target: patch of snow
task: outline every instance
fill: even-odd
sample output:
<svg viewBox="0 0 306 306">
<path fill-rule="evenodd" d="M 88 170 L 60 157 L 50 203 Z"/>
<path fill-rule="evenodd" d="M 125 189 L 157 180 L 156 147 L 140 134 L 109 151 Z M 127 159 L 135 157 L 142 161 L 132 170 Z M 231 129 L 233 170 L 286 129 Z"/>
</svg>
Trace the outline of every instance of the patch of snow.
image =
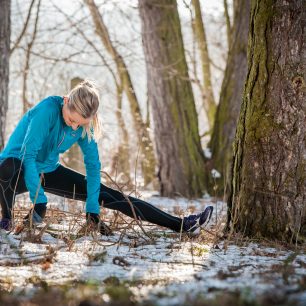
<svg viewBox="0 0 306 306">
<path fill-rule="evenodd" d="M 211 172 L 212 177 L 215 178 L 221 178 L 221 175 L 216 169 L 212 169 Z"/>
<path fill-rule="evenodd" d="M 212 157 L 212 153 L 210 149 L 211 148 L 206 147 L 208 148 L 204 148 L 203 151 L 204 155 L 207 159 L 211 159 Z"/>
<path fill-rule="evenodd" d="M 177 305 L 181 303 L 188 297 L 204 294 L 209 296 L 220 290 L 230 290 L 251 288 L 254 295 L 285 286 L 294 288 L 306 273 L 306 254 L 298 254 L 290 264 L 295 271 L 288 279 L 284 279 L 282 268 L 289 257 L 293 255 L 293 251 L 264 246 L 254 243 L 249 243 L 242 246 L 220 242 L 217 248 L 214 244 L 212 234 L 219 223 L 225 223 L 226 215 L 226 203 L 219 201 L 214 201 L 210 198 L 193 200 L 181 198 L 172 199 L 155 196 L 153 192 L 142 192 L 142 198 L 172 214 L 183 215 L 204 210 L 206 206 L 213 205 L 215 209 L 207 231 L 202 233 L 199 238 L 180 240 L 180 235 L 169 230 L 143 223 L 145 230 L 155 237 L 152 241 L 146 237 L 136 225 L 125 233 L 115 232 L 114 236 L 104 237 L 99 234 L 77 238 L 73 238 L 77 228 L 72 228 L 71 224 L 76 217 L 68 215 L 57 223 L 52 223 L 46 232 L 42 236 L 40 244 L 26 240 L 25 233 L 18 235 L 1 231 L 0 258 L 0 283 L 10 282 L 12 289 L 24 288 L 30 290 L 34 286 L 30 279 L 34 276 L 51 285 L 58 284 L 63 284 L 69 281 L 80 281 L 95 280 L 100 282 L 109 277 L 114 276 L 126 281 L 143 280 L 143 286 L 131 288 L 138 299 L 151 299 L 157 301 L 159 305 Z M 55 252 L 50 267 L 44 268 L 44 256 L 50 253 L 50 249 Z M 128 265 L 119 266 L 112 261 L 119 256 L 124 258 Z M 92 261 L 92 256 L 105 253 L 102 260 Z M 109 220 L 113 212 L 106 212 L 105 219 Z M 52 203 L 51 207 L 58 210 L 58 203 Z M 300 299 L 306 298 L 301 292 Z M 66 241 L 70 238 L 71 245 Z"/>
</svg>

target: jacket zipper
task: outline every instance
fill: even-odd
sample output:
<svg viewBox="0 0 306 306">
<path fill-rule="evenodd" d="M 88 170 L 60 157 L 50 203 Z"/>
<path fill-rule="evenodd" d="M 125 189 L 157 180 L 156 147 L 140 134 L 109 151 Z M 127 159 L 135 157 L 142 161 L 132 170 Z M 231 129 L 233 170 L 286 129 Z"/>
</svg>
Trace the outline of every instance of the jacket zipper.
<svg viewBox="0 0 306 306">
<path fill-rule="evenodd" d="M 58 148 L 59 148 L 63 141 L 64 141 L 65 135 L 66 134 L 64 130 L 64 134 L 62 139 L 58 145 L 57 149 Z"/>
</svg>

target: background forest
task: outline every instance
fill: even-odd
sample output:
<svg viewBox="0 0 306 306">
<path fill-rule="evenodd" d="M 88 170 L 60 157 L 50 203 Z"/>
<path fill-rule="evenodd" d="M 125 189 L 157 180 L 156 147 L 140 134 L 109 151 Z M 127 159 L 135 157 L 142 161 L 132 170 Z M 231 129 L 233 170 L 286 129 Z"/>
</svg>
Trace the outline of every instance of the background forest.
<svg viewBox="0 0 306 306">
<path fill-rule="evenodd" d="M 24 0 L 0 0 L 0 148 L 3 148 L 14 128 L 25 112 L 44 98 L 51 95 L 64 96 L 83 79 L 95 80 L 100 92 L 101 102 L 99 113 L 103 126 L 103 135 L 98 147 L 103 170 L 102 180 L 126 192 L 140 193 L 165 209 L 180 215 L 210 204 L 215 206 L 214 224 L 197 240 L 179 237 L 164 237 L 172 246 L 179 242 L 178 252 L 186 255 L 182 265 L 199 255 L 197 264 L 202 265 L 207 255 L 217 261 L 211 250 L 221 249 L 233 256 L 240 268 L 235 270 L 229 261 L 229 256 L 223 258 L 228 271 L 221 270 L 215 271 L 220 284 L 203 286 L 202 293 L 208 293 L 231 277 L 247 282 L 241 275 L 253 272 L 244 267 L 252 266 L 256 270 L 261 269 L 252 262 L 252 256 L 273 257 L 268 270 L 264 270 L 263 275 L 274 273 L 273 266 L 281 275 L 267 281 L 262 288 L 269 290 L 275 287 L 289 291 L 285 294 L 273 293 L 278 298 L 257 297 L 265 290 L 252 294 L 241 289 L 226 297 L 213 295 L 215 305 L 303 305 L 306 299 L 305 293 L 306 187 L 305 174 L 306 152 L 305 142 L 306 50 L 306 0 L 254 0 L 144 0 L 134 1 L 104 0 L 64 1 Z M 112 302 L 137 304 L 146 300 L 140 290 L 126 296 L 126 288 L 133 285 L 120 282 L 122 275 L 112 271 L 102 277 L 114 275 L 119 278 L 107 286 L 122 286 L 124 293 L 106 292 Z M 60 157 L 63 164 L 85 173 L 81 151 L 76 145 Z M 175 301 L 166 299 L 165 304 L 179 305 L 183 304 L 206 305 L 207 300 L 193 297 L 188 302 L 188 294 Z M 61 236 L 70 252 L 83 248 L 84 241 L 70 237 L 73 247 Z M 8 235 L 0 241 L 6 245 L 17 245 L 16 238 Z M 77 280 L 101 279 L 101 275 L 77 276 Z M 41 232 L 42 244 L 56 243 L 43 237 L 56 234 Z M 121 231 L 112 243 L 120 243 L 126 233 Z M 126 236 L 128 248 L 123 255 L 130 256 L 131 237 Z M 13 280 L 10 289 L 5 286 L 0 288 L 12 292 L 18 281 Z M 245 248 L 246 262 L 236 259 L 244 252 L 240 247 Z M 60 204 L 56 209 L 68 212 L 67 204 Z M 4 258 L 0 265 L 15 266 Z M 199 271 L 185 272 L 196 279 Z M 164 282 L 164 290 L 177 276 Z M 141 274 L 142 285 L 149 287 Z M 20 200 L 21 210 L 27 200 Z M 110 303 L 105 296 L 100 303 Z M 154 303 L 159 301 L 158 293 L 153 299 Z M 175 273 L 175 267 L 164 273 Z M 43 287 L 39 280 L 34 286 Z M 101 259 L 91 258 L 91 263 Z M 152 244 L 157 246 L 159 237 Z M 229 282 L 222 288 L 230 288 Z M 42 277 L 49 286 L 49 280 Z M 51 257 L 55 259 L 57 250 Z"/>
<path fill-rule="evenodd" d="M 154 131 L 153 106 L 149 104 L 146 76 L 146 66 L 142 43 L 141 24 L 137 2 L 103 1 L 90 10 L 89 4 L 75 1 L 62 3 L 53 2 L 39 3 L 30 1 L 20 4 L 12 2 L 11 13 L 12 18 L 11 29 L 12 48 L 10 58 L 10 77 L 9 102 L 4 140 L 8 138 L 16 124 L 26 110 L 48 95 L 62 95 L 70 91 L 74 78 L 90 78 L 96 81 L 100 88 L 102 103 L 100 113 L 103 122 L 104 136 L 101 142 L 101 159 L 106 170 L 113 171 L 114 166 L 113 162 L 122 146 L 128 146 L 120 155 L 122 164 L 118 164 L 118 171 L 131 176 L 134 172 L 137 153 L 140 149 L 139 166 L 140 174 L 145 180 L 145 186 L 156 174 L 158 169 L 154 160 L 148 170 L 142 168 L 145 158 L 151 163 L 153 157 Z M 201 55 L 207 61 L 209 82 L 215 84 L 211 88 L 213 102 L 208 102 L 215 104 L 218 98 L 227 56 L 226 26 L 224 17 L 223 2 L 207 5 L 207 28 L 213 52 L 209 58 L 207 46 L 203 55 L 195 37 L 195 12 L 191 3 L 180 2 L 178 8 L 181 12 L 181 24 L 177 24 L 184 34 L 185 59 L 188 63 L 188 80 L 184 80 L 193 86 L 193 99 L 199 119 L 199 132 L 202 137 L 202 143 L 205 148 L 209 138 L 208 133 L 210 128 L 203 103 L 205 98 Z M 123 163 L 128 159 L 133 164 L 127 165 Z M 204 31 L 201 40 L 206 44 Z M 204 16 L 200 15 L 202 27 Z M 142 153 L 146 146 L 148 152 Z"/>
</svg>

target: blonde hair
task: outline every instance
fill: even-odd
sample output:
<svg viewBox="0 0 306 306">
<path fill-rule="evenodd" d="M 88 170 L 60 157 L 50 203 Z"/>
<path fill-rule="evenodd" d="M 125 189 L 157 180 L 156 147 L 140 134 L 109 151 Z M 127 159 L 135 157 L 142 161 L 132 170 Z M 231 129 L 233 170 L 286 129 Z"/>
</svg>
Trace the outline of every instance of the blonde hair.
<svg viewBox="0 0 306 306">
<path fill-rule="evenodd" d="M 67 97 L 69 101 L 67 105 L 70 111 L 75 111 L 85 119 L 92 118 L 89 124 L 84 126 L 82 136 L 83 138 L 87 135 L 89 142 L 93 139 L 96 141 L 101 137 L 101 123 L 97 113 L 99 105 L 99 93 L 96 86 L 92 81 L 88 80 L 84 80 L 71 90 Z"/>
</svg>

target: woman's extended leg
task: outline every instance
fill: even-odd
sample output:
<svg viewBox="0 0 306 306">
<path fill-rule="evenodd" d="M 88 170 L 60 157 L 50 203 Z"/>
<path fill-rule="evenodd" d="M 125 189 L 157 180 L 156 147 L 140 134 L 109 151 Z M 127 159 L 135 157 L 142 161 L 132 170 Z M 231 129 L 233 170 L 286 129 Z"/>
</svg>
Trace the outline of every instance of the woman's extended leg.
<svg viewBox="0 0 306 306">
<path fill-rule="evenodd" d="M 134 217 L 132 209 L 130 204 L 132 204 L 137 217 L 141 220 L 147 221 L 151 223 L 166 227 L 178 232 L 181 230 L 182 223 L 182 219 L 171 215 L 159 209 L 145 201 L 139 199 L 131 196 L 128 197 L 129 201 L 127 201 L 126 197 L 120 192 L 104 185 L 102 185 L 100 195 L 100 203 L 104 207 L 112 209 L 117 210 L 132 218 Z"/>
<path fill-rule="evenodd" d="M 61 166 L 59 166 L 54 172 L 44 174 L 44 178 L 42 185 L 45 191 L 58 195 L 77 200 L 86 201 L 87 193 L 87 184 L 85 176 L 71 169 Z M 129 196 L 128 199 L 133 206 L 137 217 L 141 220 L 147 221 L 155 224 L 169 228 L 175 231 L 180 231 L 181 227 L 182 219 L 168 214 L 148 203 L 142 200 Z M 100 191 L 99 202 L 103 207 L 119 211 L 128 216 L 133 218 L 134 216 L 130 205 L 125 196 L 120 192 L 101 184 Z"/>
</svg>

